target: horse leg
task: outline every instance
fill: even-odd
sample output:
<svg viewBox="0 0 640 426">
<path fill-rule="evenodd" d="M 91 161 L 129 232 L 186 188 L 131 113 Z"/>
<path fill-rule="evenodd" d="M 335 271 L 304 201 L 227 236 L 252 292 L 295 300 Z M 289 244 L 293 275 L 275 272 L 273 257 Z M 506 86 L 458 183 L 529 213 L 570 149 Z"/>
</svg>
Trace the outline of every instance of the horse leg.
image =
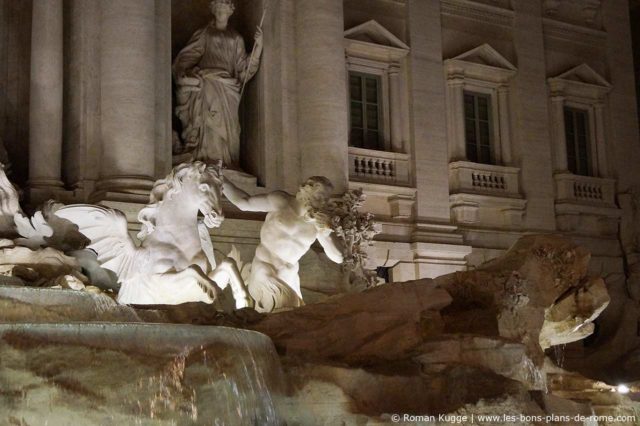
<svg viewBox="0 0 640 426">
<path fill-rule="evenodd" d="M 247 307 L 254 307 L 254 302 L 248 292 L 247 288 L 243 280 L 235 262 L 229 258 L 225 258 L 210 274 L 210 278 L 218 284 L 221 288 L 225 288 L 230 284 L 236 307 L 236 309 L 241 309 Z"/>
<path fill-rule="evenodd" d="M 160 275 L 167 276 L 171 276 L 171 279 L 176 281 L 187 280 L 195 280 L 200 289 L 214 302 L 219 298 L 222 293 L 221 289 L 215 281 L 208 277 L 198 265 L 191 265 L 184 270 L 165 273 Z"/>
</svg>

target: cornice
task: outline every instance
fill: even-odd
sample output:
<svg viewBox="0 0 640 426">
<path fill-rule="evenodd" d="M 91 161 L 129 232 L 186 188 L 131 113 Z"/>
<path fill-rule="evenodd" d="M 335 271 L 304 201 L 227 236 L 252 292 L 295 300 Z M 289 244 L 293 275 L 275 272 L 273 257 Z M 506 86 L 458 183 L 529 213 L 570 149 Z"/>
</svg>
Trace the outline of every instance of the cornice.
<svg viewBox="0 0 640 426">
<path fill-rule="evenodd" d="M 558 40 L 599 47 L 604 46 L 608 34 L 604 31 L 564 22 L 549 18 L 543 18 L 543 30 L 545 37 Z"/>
<path fill-rule="evenodd" d="M 482 23 L 487 23 L 507 28 L 511 28 L 513 24 L 514 11 L 469 0 L 441 0 L 441 14 L 450 16 L 459 17 Z"/>
</svg>

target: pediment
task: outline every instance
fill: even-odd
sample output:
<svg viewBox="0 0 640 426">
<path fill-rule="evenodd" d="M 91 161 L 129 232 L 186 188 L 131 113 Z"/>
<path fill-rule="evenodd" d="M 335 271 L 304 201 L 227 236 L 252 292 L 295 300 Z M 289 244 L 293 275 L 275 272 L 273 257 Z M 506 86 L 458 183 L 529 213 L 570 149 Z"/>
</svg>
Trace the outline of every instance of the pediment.
<svg viewBox="0 0 640 426">
<path fill-rule="evenodd" d="M 397 49 L 409 50 L 409 46 L 376 21 L 374 20 L 370 20 L 364 23 L 345 31 L 344 36 L 347 39 L 389 47 Z"/>
<path fill-rule="evenodd" d="M 503 84 L 507 82 L 516 74 L 517 70 L 515 66 L 488 44 L 482 44 L 482 45 L 451 58 L 444 61 L 448 78 L 469 78 L 495 84 Z"/>
<path fill-rule="evenodd" d="M 606 88 L 610 88 L 611 84 L 603 77 L 594 70 L 587 64 L 583 63 L 551 79 L 552 80 L 560 80 L 598 86 Z"/>
<path fill-rule="evenodd" d="M 488 44 L 485 43 L 475 48 L 461 54 L 451 59 L 457 61 L 461 61 L 497 68 L 513 71 L 517 68 L 509 61 L 492 47 Z"/>
</svg>

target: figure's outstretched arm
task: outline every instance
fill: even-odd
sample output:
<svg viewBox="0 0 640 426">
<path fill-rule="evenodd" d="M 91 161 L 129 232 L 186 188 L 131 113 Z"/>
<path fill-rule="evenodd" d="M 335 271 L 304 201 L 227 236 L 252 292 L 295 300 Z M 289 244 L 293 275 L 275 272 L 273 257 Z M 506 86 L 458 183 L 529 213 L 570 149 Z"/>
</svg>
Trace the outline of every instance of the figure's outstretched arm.
<svg viewBox="0 0 640 426">
<path fill-rule="evenodd" d="M 318 235 L 318 240 L 324 250 L 327 257 L 334 262 L 339 264 L 343 263 L 344 259 L 343 253 L 341 248 L 342 244 L 336 236 L 334 232 L 320 231 Z"/>
<path fill-rule="evenodd" d="M 229 200 L 232 203 L 241 210 L 245 211 L 268 212 L 279 210 L 287 200 L 288 194 L 278 191 L 262 195 L 251 196 L 244 191 L 237 187 L 227 179 L 223 177 L 223 193 Z"/>
</svg>

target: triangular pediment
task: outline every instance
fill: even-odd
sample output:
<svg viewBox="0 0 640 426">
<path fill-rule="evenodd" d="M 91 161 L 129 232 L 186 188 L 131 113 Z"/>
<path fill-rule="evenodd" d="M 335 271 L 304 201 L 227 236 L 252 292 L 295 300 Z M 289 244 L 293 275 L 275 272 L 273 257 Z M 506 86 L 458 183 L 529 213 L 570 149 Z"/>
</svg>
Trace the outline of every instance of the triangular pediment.
<svg viewBox="0 0 640 426">
<path fill-rule="evenodd" d="M 390 47 L 399 49 L 408 50 L 410 47 L 380 24 L 374 20 L 370 20 L 364 23 L 345 31 L 344 36 L 348 39 Z"/>
<path fill-rule="evenodd" d="M 611 87 L 610 83 L 587 64 L 583 63 L 555 77 L 554 80 L 560 80 L 571 81 L 586 84 L 604 87 L 608 88 Z"/>
<path fill-rule="evenodd" d="M 452 58 L 454 60 L 468 62 L 491 67 L 500 68 L 507 70 L 515 71 L 516 67 L 492 47 L 486 43 Z"/>
</svg>

